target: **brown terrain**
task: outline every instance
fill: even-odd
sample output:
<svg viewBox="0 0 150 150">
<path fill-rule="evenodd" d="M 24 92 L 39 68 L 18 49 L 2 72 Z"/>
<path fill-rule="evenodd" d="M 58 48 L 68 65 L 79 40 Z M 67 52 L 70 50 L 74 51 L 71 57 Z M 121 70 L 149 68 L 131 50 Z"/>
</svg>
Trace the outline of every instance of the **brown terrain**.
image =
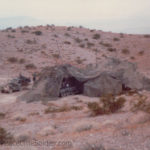
<svg viewBox="0 0 150 150">
<path fill-rule="evenodd" d="M 29 103 L 17 99 L 17 97 L 23 94 L 27 89 L 23 91 L 7 94 L 0 93 L 0 127 L 5 129 L 7 133 L 10 133 L 17 142 L 21 142 L 26 144 L 13 145 L 9 146 L 4 144 L 0 145 L 0 150 L 67 150 L 65 149 L 72 150 L 150 150 L 150 91 L 143 91 L 132 93 L 126 93 L 118 96 L 115 98 L 123 98 L 125 102 L 124 106 L 114 113 L 94 115 L 93 116 L 94 108 L 88 107 L 88 105 L 94 102 L 99 103 L 100 98 L 95 98 L 79 95 L 69 96 L 58 99 L 54 101 L 42 102 L 41 101 Z M 136 35 L 119 33 L 105 32 L 98 30 L 92 30 L 81 27 L 80 28 L 72 27 L 40 26 L 35 27 L 26 27 L 14 29 L 0 30 L 0 85 L 2 86 L 10 80 L 18 76 L 20 73 L 30 78 L 34 72 L 39 72 L 45 67 L 68 63 L 81 68 L 91 64 L 102 63 L 107 57 L 114 57 L 131 62 L 136 63 L 139 70 L 145 75 L 150 77 L 150 35 Z M 0 141 L 1 143 L 3 133 L 0 128 Z M 104 97 L 108 99 L 114 97 Z M 29 88 L 32 88 L 32 82 Z M 11 135 L 3 135 L 6 137 Z M 45 144 L 49 141 L 49 145 Z"/>
</svg>

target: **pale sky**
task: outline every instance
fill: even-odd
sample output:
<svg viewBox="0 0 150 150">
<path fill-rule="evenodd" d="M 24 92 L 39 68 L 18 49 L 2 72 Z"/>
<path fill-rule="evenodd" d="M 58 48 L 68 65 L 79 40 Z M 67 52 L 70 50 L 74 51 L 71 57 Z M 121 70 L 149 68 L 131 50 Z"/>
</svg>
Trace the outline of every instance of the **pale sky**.
<svg viewBox="0 0 150 150">
<path fill-rule="evenodd" d="M 62 25 L 72 24 L 79 25 L 87 26 L 95 28 L 101 27 L 108 28 L 107 30 L 113 30 L 114 27 L 111 28 L 111 23 L 113 27 L 114 26 L 118 25 L 114 22 L 118 22 L 119 27 L 121 28 L 128 28 L 132 27 L 133 29 L 134 25 L 138 28 L 138 26 L 148 28 L 150 27 L 150 0 L 0 0 L 0 18 L 12 17 L 21 16 L 27 16 L 35 18 L 43 21 L 48 23 L 52 23 Z M 123 26 L 123 22 L 125 23 L 124 27 Z"/>
</svg>

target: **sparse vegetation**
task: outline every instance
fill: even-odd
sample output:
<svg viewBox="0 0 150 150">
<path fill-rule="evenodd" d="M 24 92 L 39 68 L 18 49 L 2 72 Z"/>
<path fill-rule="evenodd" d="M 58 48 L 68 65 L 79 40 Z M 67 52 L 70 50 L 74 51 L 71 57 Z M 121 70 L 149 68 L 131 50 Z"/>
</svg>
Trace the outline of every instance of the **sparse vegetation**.
<svg viewBox="0 0 150 150">
<path fill-rule="evenodd" d="M 67 112 L 72 110 L 79 111 L 77 110 L 82 110 L 82 107 L 80 106 L 70 106 L 69 108 L 69 106 L 65 104 L 62 106 L 58 107 L 51 105 L 53 106 L 49 106 L 46 110 L 45 108 L 45 112 L 44 110 L 45 114 L 50 113 L 54 113 L 63 112 Z"/>
<path fill-rule="evenodd" d="M 18 61 L 19 60 L 15 57 L 9 57 L 8 60 L 10 63 L 17 63 Z"/>
<path fill-rule="evenodd" d="M 97 39 L 95 40 L 100 39 L 101 35 L 99 34 L 94 34 L 93 37 L 93 39 Z"/>
<path fill-rule="evenodd" d="M 100 44 L 106 47 L 111 47 L 113 46 L 109 43 L 100 42 L 99 44 Z"/>
<path fill-rule="evenodd" d="M 32 63 L 30 64 L 28 64 L 24 67 L 27 69 L 36 69 L 37 67 Z"/>
<path fill-rule="evenodd" d="M 145 34 L 147 35 L 144 35 L 145 38 L 150 38 L 150 34 Z"/>
<path fill-rule="evenodd" d="M 5 128 L 0 127 L 0 145 L 6 144 L 10 144 L 14 142 L 14 137 L 4 129 Z"/>
<path fill-rule="evenodd" d="M 42 35 L 42 32 L 40 31 L 34 31 L 36 32 L 31 32 L 34 34 L 38 36 Z"/>
<path fill-rule="evenodd" d="M 114 39 L 113 37 L 113 41 L 120 41 L 120 39 L 115 37 Z"/>
<path fill-rule="evenodd" d="M 80 44 L 79 47 L 84 48 L 85 46 L 85 44 Z"/>
<path fill-rule="evenodd" d="M 30 44 L 36 44 L 37 43 L 35 39 L 34 40 L 30 40 L 28 38 L 25 42 L 25 43 Z"/>
<path fill-rule="evenodd" d="M 129 54 L 130 53 L 129 49 L 125 49 L 127 48 L 123 49 L 122 48 L 122 53 L 125 54 Z"/>
<path fill-rule="evenodd" d="M 91 115 L 95 116 L 100 115 L 114 113 L 120 109 L 121 108 L 122 108 L 126 100 L 124 100 L 126 99 L 122 97 L 118 98 L 115 98 L 113 95 L 109 94 L 100 98 L 100 102 L 102 103 L 102 107 L 100 104 L 101 103 L 95 102 L 90 102 L 88 103 L 88 107 L 92 113 Z"/>
<path fill-rule="evenodd" d="M 122 33 L 120 33 L 120 38 L 124 38 L 124 34 Z"/>
<path fill-rule="evenodd" d="M 72 43 L 68 41 L 64 41 L 64 44 L 66 44 L 70 45 Z"/>
<path fill-rule="evenodd" d="M 91 143 L 86 143 L 86 146 L 85 144 L 83 148 L 80 149 L 83 150 L 106 150 L 102 144 L 98 143 L 93 143 L 89 144 Z"/>
<path fill-rule="evenodd" d="M 87 47 L 90 48 L 94 46 L 96 44 L 89 42 L 87 42 Z"/>
<path fill-rule="evenodd" d="M 68 33 L 63 34 L 67 37 L 70 37 L 70 34 Z"/>
<path fill-rule="evenodd" d="M 135 112 L 141 110 L 139 111 L 143 111 L 149 113 L 150 113 L 150 102 L 145 101 L 147 100 L 147 96 L 146 96 L 139 94 L 138 97 L 134 103 L 132 109 L 131 107 L 131 111 Z"/>
<path fill-rule="evenodd" d="M 8 34 L 7 37 L 10 38 L 15 38 L 15 36 Z"/>
<path fill-rule="evenodd" d="M 78 43 L 81 43 L 83 41 L 81 39 L 77 38 L 73 39 Z"/>
<path fill-rule="evenodd" d="M 57 59 L 60 57 L 59 54 L 52 54 L 53 57 Z"/>
<path fill-rule="evenodd" d="M 112 52 L 116 52 L 116 48 L 108 48 L 108 51 Z"/>
<path fill-rule="evenodd" d="M 141 52 L 137 52 L 139 53 L 137 54 L 141 56 L 144 55 L 144 51 L 140 51 Z"/>
<path fill-rule="evenodd" d="M 6 115 L 5 113 L 0 112 L 0 119 L 4 119 Z"/>
</svg>

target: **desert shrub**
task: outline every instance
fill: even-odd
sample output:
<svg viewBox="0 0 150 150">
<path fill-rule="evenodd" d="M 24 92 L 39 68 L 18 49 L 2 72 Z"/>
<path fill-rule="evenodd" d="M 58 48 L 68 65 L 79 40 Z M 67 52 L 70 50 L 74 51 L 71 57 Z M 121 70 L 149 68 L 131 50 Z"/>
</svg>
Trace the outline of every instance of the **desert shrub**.
<svg viewBox="0 0 150 150">
<path fill-rule="evenodd" d="M 11 32 L 16 32 L 16 30 L 14 29 L 12 29 Z"/>
<path fill-rule="evenodd" d="M 58 35 L 54 34 L 53 36 L 56 38 L 58 38 Z"/>
<path fill-rule="evenodd" d="M 5 113 L 0 112 L 0 119 L 4 119 L 6 115 Z"/>
<path fill-rule="evenodd" d="M 15 36 L 8 34 L 7 37 L 10 38 L 15 38 Z"/>
<path fill-rule="evenodd" d="M 106 150 L 102 144 L 98 143 L 87 143 L 79 150 Z"/>
<path fill-rule="evenodd" d="M 5 128 L 0 127 L 0 145 L 6 144 L 10 144 L 14 142 L 14 140 L 13 136 L 4 129 Z"/>
<path fill-rule="evenodd" d="M 135 60 L 135 57 L 133 56 L 131 56 L 130 59 Z"/>
<path fill-rule="evenodd" d="M 78 106 L 70 106 L 69 108 L 69 106 L 65 104 L 66 105 L 60 106 L 62 107 L 58 107 L 51 105 L 53 106 L 49 106 L 46 110 L 45 108 L 45 112 L 44 110 L 45 114 L 50 113 L 54 113 L 63 112 L 67 112 L 73 110 L 77 111 L 82 109 L 82 107 Z"/>
<path fill-rule="evenodd" d="M 114 39 L 113 37 L 113 41 L 120 41 L 120 39 L 115 37 Z"/>
<path fill-rule="evenodd" d="M 53 57 L 57 59 L 61 56 L 58 54 L 52 54 Z"/>
<path fill-rule="evenodd" d="M 81 43 L 83 41 L 81 39 L 77 38 L 73 39 L 78 43 Z"/>
<path fill-rule="evenodd" d="M 72 27 L 68 27 L 67 30 L 67 31 L 71 31 Z"/>
<path fill-rule="evenodd" d="M 94 32 L 96 30 L 90 30 L 90 32 Z"/>
<path fill-rule="evenodd" d="M 129 54 L 130 53 L 129 49 L 122 49 L 122 53 L 125 54 Z"/>
<path fill-rule="evenodd" d="M 68 33 L 63 34 L 67 37 L 70 37 L 70 34 Z"/>
<path fill-rule="evenodd" d="M 30 63 L 32 64 L 28 64 L 24 67 L 27 69 L 36 69 L 37 68 L 34 64 Z"/>
<path fill-rule="evenodd" d="M 29 31 L 27 30 L 21 30 L 21 33 L 29 33 Z"/>
<path fill-rule="evenodd" d="M 144 51 L 141 51 L 138 53 L 141 57 L 144 53 Z"/>
<path fill-rule="evenodd" d="M 122 33 L 120 33 L 120 38 L 124 38 L 124 34 Z"/>
<path fill-rule="evenodd" d="M 145 38 L 150 38 L 150 34 L 145 34 L 147 35 L 144 35 Z"/>
<path fill-rule="evenodd" d="M 94 34 L 93 37 L 93 39 L 97 39 L 95 40 L 100 39 L 101 35 L 99 34 Z"/>
<path fill-rule="evenodd" d="M 87 47 L 90 48 L 94 46 L 96 44 L 89 42 L 87 42 Z"/>
<path fill-rule="evenodd" d="M 102 102 L 102 106 L 99 106 L 101 105 L 97 102 L 90 102 L 88 103 L 88 107 L 91 111 L 92 113 L 91 115 L 95 116 L 105 114 L 115 113 L 117 111 L 121 108 L 122 108 L 126 100 L 124 99 L 126 98 L 121 97 L 116 99 L 113 95 L 109 94 L 107 95 L 106 95 L 102 97 L 101 97 L 100 101 Z"/>
<path fill-rule="evenodd" d="M 109 43 L 100 42 L 99 44 L 100 44 L 106 47 L 111 47 L 113 46 Z"/>
<path fill-rule="evenodd" d="M 19 60 L 15 57 L 9 57 L 7 60 L 12 63 L 17 63 L 18 61 Z"/>
<path fill-rule="evenodd" d="M 88 41 L 88 38 L 83 39 L 86 41 Z"/>
<path fill-rule="evenodd" d="M 85 44 L 80 44 L 79 47 L 84 48 L 85 46 Z"/>
<path fill-rule="evenodd" d="M 70 45 L 72 43 L 68 41 L 64 41 L 64 44 L 66 44 Z"/>
<path fill-rule="evenodd" d="M 30 40 L 28 38 L 25 42 L 25 43 L 30 44 L 36 44 L 37 43 L 35 39 L 34 40 Z"/>
<path fill-rule="evenodd" d="M 150 113 L 150 103 L 145 100 L 147 100 L 147 96 L 141 95 L 139 95 L 139 96 L 134 104 L 131 109 L 131 111 L 135 112 L 141 110 L 139 111 L 143 111 L 149 113 Z"/>
<path fill-rule="evenodd" d="M 82 64 L 85 60 L 86 59 L 80 59 L 82 58 L 78 57 L 77 56 L 76 61 L 78 64 Z"/>
<path fill-rule="evenodd" d="M 42 32 L 40 31 L 34 31 L 36 32 L 31 32 L 34 34 L 38 36 L 42 35 Z"/>
<path fill-rule="evenodd" d="M 116 50 L 116 48 L 108 48 L 108 51 L 113 52 L 117 51 Z"/>
</svg>

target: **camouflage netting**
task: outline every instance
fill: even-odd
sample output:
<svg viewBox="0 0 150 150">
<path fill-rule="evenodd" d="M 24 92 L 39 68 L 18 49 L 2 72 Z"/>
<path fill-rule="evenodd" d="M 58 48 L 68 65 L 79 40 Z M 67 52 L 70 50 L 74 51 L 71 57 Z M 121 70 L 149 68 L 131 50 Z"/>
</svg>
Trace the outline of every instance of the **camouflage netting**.
<svg viewBox="0 0 150 150">
<path fill-rule="evenodd" d="M 82 94 L 88 96 L 96 97 L 101 96 L 107 94 L 111 94 L 116 95 L 121 93 L 125 90 L 133 89 L 134 90 L 150 90 L 150 79 L 145 77 L 137 71 L 137 68 L 135 64 L 127 62 L 128 61 L 122 61 L 112 58 L 108 60 L 104 63 L 100 64 L 96 67 L 92 66 L 91 67 L 87 67 L 84 69 L 79 69 L 73 66 L 67 64 L 65 65 L 56 66 L 52 67 L 48 67 L 42 70 L 39 76 L 39 78 L 34 84 L 33 89 L 28 92 L 24 95 L 19 98 L 22 100 L 24 100 L 28 102 L 34 101 L 45 100 L 51 100 L 55 98 L 76 94 Z"/>
</svg>

